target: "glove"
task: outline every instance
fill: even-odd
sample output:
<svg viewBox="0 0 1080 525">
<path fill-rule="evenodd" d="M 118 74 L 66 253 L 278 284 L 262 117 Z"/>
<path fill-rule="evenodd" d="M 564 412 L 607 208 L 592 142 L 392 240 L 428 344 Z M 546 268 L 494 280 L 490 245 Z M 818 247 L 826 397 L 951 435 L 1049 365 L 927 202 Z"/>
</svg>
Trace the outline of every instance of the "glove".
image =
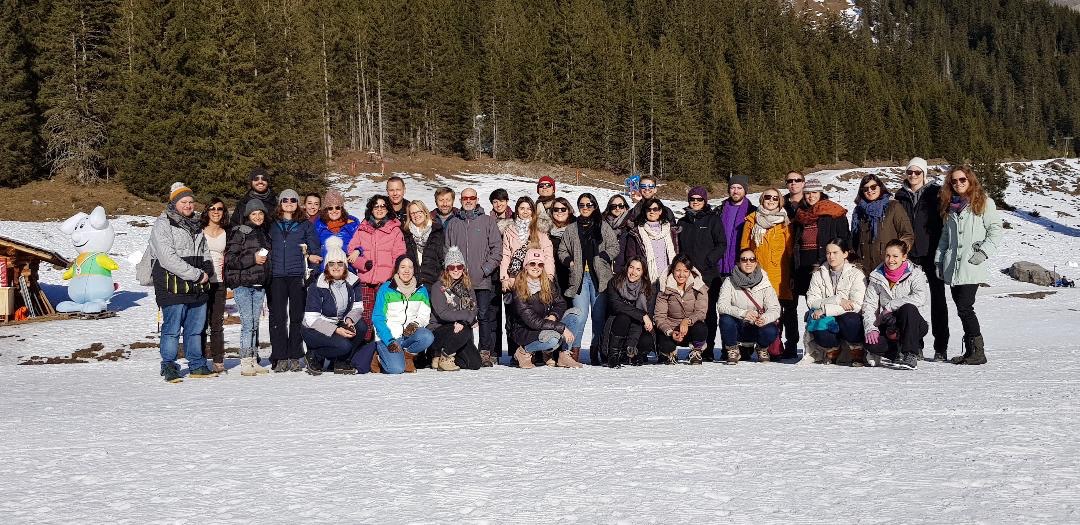
<svg viewBox="0 0 1080 525">
<path fill-rule="evenodd" d="M 415 333 L 419 327 L 418 327 L 417 323 L 414 322 L 407 325 L 403 330 L 403 334 L 405 337 L 409 337 L 415 334 Z"/>
<path fill-rule="evenodd" d="M 982 263 L 987 260 L 986 254 L 982 251 L 977 249 L 971 256 L 968 261 L 969 263 L 974 265 L 978 265 Z"/>
<path fill-rule="evenodd" d="M 365 262 L 364 266 L 364 270 L 367 271 L 371 271 L 373 267 L 373 261 L 369 260 Z"/>
<path fill-rule="evenodd" d="M 874 345 L 878 344 L 880 340 L 880 336 L 879 331 L 875 330 L 865 334 L 865 341 L 867 344 Z"/>
<path fill-rule="evenodd" d="M 387 349 L 392 353 L 400 353 L 402 350 L 398 342 L 394 341 L 387 345 Z"/>
</svg>

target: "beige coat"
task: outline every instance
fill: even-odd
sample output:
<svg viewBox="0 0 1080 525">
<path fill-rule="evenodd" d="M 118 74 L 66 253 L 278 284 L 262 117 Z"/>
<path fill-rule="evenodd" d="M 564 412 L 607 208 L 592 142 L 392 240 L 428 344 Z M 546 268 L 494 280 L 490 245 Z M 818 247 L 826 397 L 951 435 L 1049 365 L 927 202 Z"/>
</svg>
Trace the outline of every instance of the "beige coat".
<svg viewBox="0 0 1080 525">
<path fill-rule="evenodd" d="M 750 311 L 757 311 L 755 306 L 741 289 L 735 289 L 730 278 L 725 280 L 720 290 L 717 305 L 717 313 L 729 315 L 741 319 Z M 763 279 L 750 290 L 750 294 L 758 304 L 765 309 L 764 316 L 766 323 L 773 322 L 779 319 L 781 309 L 777 295 L 767 275 L 763 269 Z"/>
<path fill-rule="evenodd" d="M 654 318 L 656 325 L 662 333 L 667 334 L 676 329 L 684 319 L 689 319 L 690 324 L 705 321 L 708 304 L 708 288 L 697 271 L 693 269 L 685 290 L 680 291 L 673 275 L 668 275 L 664 281 L 663 289 L 658 296 L 656 301 Z"/>
</svg>

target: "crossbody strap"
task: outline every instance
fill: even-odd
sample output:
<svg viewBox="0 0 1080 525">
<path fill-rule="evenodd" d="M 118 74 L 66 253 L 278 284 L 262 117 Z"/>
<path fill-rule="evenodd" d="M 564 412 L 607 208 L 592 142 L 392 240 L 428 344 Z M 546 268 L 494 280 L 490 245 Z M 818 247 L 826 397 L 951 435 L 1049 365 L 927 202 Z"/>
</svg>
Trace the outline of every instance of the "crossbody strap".
<svg viewBox="0 0 1080 525">
<path fill-rule="evenodd" d="M 765 309 L 763 309 L 759 303 L 754 299 L 747 289 L 743 288 L 742 290 L 744 293 L 754 306 L 758 313 L 764 313 Z"/>
</svg>

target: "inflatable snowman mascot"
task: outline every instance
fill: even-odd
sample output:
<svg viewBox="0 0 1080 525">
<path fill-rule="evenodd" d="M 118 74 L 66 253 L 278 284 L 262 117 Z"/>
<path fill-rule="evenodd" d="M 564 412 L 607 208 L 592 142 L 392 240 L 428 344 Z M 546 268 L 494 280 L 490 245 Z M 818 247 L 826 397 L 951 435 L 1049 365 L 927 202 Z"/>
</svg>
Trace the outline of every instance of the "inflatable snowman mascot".
<svg viewBox="0 0 1080 525">
<path fill-rule="evenodd" d="M 115 290 L 111 272 L 119 268 L 116 262 L 107 255 L 113 244 L 114 238 L 114 231 L 103 207 L 98 206 L 89 215 L 81 212 L 68 219 L 60 226 L 60 230 L 71 237 L 72 243 L 79 253 L 73 265 L 67 269 L 63 275 L 63 280 L 69 280 L 68 294 L 71 300 L 59 303 L 55 308 L 57 312 L 72 312 L 95 313 L 104 312 Z"/>
</svg>

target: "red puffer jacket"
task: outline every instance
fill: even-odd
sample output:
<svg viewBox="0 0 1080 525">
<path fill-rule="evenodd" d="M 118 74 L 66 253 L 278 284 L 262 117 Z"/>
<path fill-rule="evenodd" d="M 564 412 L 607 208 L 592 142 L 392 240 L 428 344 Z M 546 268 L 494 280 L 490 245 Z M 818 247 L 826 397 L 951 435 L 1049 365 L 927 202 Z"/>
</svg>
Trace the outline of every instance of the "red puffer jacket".
<svg viewBox="0 0 1080 525">
<path fill-rule="evenodd" d="M 395 219 L 387 219 L 381 226 L 376 227 L 371 218 L 367 218 L 360 225 L 348 244 L 346 253 L 350 254 L 355 250 L 359 250 L 362 254 L 351 264 L 356 270 L 361 283 L 368 285 L 380 285 L 391 278 L 397 258 L 405 253 L 405 243 L 399 221 Z M 372 263 L 370 269 L 366 266 L 368 262 Z"/>
</svg>

